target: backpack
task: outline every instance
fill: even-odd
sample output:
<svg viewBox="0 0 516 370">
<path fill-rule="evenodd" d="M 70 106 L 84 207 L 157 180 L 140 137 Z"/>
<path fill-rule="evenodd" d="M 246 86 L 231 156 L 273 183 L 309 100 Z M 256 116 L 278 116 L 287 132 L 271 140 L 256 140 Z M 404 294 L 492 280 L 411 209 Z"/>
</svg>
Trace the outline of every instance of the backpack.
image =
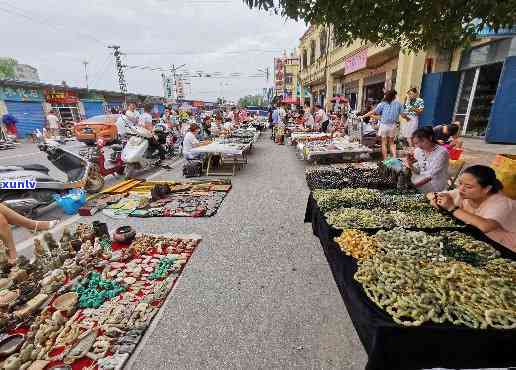
<svg viewBox="0 0 516 370">
<path fill-rule="evenodd" d="M 196 160 L 191 160 L 186 162 L 183 167 L 183 175 L 187 178 L 194 177 L 198 177 L 202 176 L 202 161 Z"/>
</svg>

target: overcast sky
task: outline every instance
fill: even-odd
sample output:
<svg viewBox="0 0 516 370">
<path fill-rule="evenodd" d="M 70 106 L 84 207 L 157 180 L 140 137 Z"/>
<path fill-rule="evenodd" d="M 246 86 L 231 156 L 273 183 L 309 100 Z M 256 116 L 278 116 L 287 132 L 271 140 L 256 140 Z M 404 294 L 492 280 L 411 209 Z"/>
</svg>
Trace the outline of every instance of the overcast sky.
<svg viewBox="0 0 516 370">
<path fill-rule="evenodd" d="M 248 9 L 241 0 L 67 0 L 30 0 L 26 1 L 0 0 L 0 20 L 1 27 L 0 56 L 14 57 L 21 63 L 32 65 L 39 69 L 40 78 L 43 82 L 60 83 L 64 80 L 71 86 L 85 86 L 83 61 L 88 60 L 90 88 L 119 90 L 113 60 L 107 45 L 116 44 L 127 54 L 122 61 L 128 65 L 158 67 L 187 64 L 184 70 L 210 73 L 219 72 L 226 76 L 232 73 L 241 73 L 243 77 L 258 73 L 257 68 L 270 67 L 272 76 L 273 57 L 283 50 L 293 50 L 306 27 L 303 23 L 298 23 L 261 11 Z M 191 78 L 191 93 L 187 98 L 214 99 L 221 94 L 227 98 L 236 99 L 247 94 L 254 94 L 266 86 L 265 78 L 240 78 L 225 79 Z M 125 72 L 129 91 L 162 96 L 161 72 L 132 69 Z"/>
</svg>

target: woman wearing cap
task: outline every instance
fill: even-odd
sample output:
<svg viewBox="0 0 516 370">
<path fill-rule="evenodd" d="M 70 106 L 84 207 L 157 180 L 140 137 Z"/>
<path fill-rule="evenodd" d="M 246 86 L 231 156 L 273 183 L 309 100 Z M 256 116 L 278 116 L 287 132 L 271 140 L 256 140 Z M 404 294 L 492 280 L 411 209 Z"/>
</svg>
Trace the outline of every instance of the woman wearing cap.
<svg viewBox="0 0 516 370">
<path fill-rule="evenodd" d="M 503 186 L 497 178 L 495 172 L 492 168 L 481 165 L 474 165 L 465 169 L 459 181 L 458 189 L 447 192 L 436 193 L 426 195 L 435 207 L 439 207 L 448 211 L 456 218 L 479 229 L 488 237 L 516 253 L 516 201 L 508 197 L 501 192 Z"/>
</svg>

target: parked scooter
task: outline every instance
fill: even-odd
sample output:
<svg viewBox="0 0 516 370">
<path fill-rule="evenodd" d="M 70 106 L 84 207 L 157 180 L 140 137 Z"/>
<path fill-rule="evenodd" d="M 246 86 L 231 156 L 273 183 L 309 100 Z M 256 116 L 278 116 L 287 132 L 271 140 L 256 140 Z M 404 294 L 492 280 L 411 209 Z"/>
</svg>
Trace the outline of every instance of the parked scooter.
<svg viewBox="0 0 516 370">
<path fill-rule="evenodd" d="M 110 146 L 112 152 L 107 162 L 110 164 L 106 166 L 105 143 L 103 139 L 98 139 L 96 147 L 89 147 L 79 153 L 91 163 L 98 168 L 99 174 L 103 177 L 116 174 L 120 175 L 124 175 L 125 164 L 122 159 L 121 156 L 123 145 L 114 144 Z"/>
<path fill-rule="evenodd" d="M 100 175 L 96 165 L 85 160 L 81 156 L 66 149 L 54 142 L 46 141 L 41 132 L 37 129 L 36 136 L 39 150 L 45 152 L 49 161 L 58 169 L 67 175 L 67 181 L 63 182 L 54 178 L 49 175 L 49 168 L 40 164 L 0 166 L 0 179 L 4 180 L 19 181 L 26 179 L 33 179 L 36 183 L 34 189 L 3 189 L 0 193 L 0 202 L 13 209 L 25 215 L 32 216 L 40 209 L 54 202 L 53 194 L 64 194 L 67 190 L 82 188 L 89 192 L 98 192 L 104 187 L 104 178 Z"/>
<path fill-rule="evenodd" d="M 158 126 L 155 130 L 156 136 L 146 129 L 138 126 L 132 127 L 128 132 L 129 139 L 122 151 L 122 160 L 125 164 L 125 175 L 130 178 L 134 176 L 139 171 L 145 171 L 160 165 L 163 160 L 172 157 L 173 153 L 173 146 L 168 147 L 166 136 L 168 135 Z"/>
</svg>

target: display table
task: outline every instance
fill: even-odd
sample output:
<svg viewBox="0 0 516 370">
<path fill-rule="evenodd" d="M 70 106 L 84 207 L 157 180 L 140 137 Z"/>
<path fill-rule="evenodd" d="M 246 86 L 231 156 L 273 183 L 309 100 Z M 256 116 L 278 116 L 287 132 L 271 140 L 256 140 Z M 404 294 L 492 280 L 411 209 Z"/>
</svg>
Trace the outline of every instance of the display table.
<svg viewBox="0 0 516 370">
<path fill-rule="evenodd" d="M 353 279 L 357 268 L 357 260 L 344 254 L 333 238 L 341 232 L 329 225 L 314 199 L 310 193 L 304 221 L 312 224 L 314 234 L 319 238 L 339 290 L 360 339 L 368 355 L 367 370 L 407 370 L 439 367 L 461 369 L 465 368 L 508 367 L 516 365 L 516 330 L 473 329 L 462 326 L 428 323 L 415 327 L 407 327 L 396 324 L 388 314 L 373 303 L 367 296 L 358 282 Z M 502 247 L 498 248 L 505 258 L 515 259 L 515 254 Z"/>
<path fill-rule="evenodd" d="M 234 176 L 238 167 L 238 166 L 247 164 L 247 154 L 251 148 L 251 144 L 225 144 L 214 142 L 207 145 L 194 148 L 191 151 L 192 154 L 205 154 L 209 157 L 207 159 L 206 176 L 216 175 L 221 176 Z M 211 171 L 213 156 L 221 156 L 223 163 L 232 165 L 232 172 L 215 172 Z"/>
<path fill-rule="evenodd" d="M 364 161 L 369 159 L 372 149 L 369 148 L 358 143 L 352 143 L 343 139 L 335 139 L 329 142 L 324 141 L 318 142 L 300 143 L 297 145 L 297 149 L 304 160 L 317 162 L 325 159 L 329 160 L 333 159 L 337 160 L 356 161 Z"/>
</svg>

